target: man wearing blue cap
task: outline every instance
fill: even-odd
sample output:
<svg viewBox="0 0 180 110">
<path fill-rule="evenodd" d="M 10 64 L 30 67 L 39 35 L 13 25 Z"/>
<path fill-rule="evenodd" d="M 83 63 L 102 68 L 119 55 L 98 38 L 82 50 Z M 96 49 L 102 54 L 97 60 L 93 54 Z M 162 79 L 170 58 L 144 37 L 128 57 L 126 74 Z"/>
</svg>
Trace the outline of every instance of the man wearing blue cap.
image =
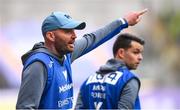
<svg viewBox="0 0 180 110">
<path fill-rule="evenodd" d="M 91 33 L 85 35 L 80 39 L 76 40 L 76 35 L 74 31 L 75 29 L 80 30 L 85 28 L 86 24 L 82 22 L 77 21 L 71 18 L 68 14 L 60 12 L 54 12 L 45 19 L 42 24 L 42 32 L 45 41 L 35 44 L 32 49 L 22 56 L 22 61 L 24 66 L 22 74 L 22 80 L 17 102 L 16 107 L 18 109 L 71 109 L 73 105 L 73 87 L 72 78 L 71 63 L 78 58 L 85 54 L 89 52 L 98 46 L 110 39 L 117 34 L 123 29 L 134 25 L 140 21 L 140 16 L 146 12 L 146 10 L 138 12 L 132 12 L 128 14 L 123 18 L 116 20 L 102 28 Z"/>
</svg>

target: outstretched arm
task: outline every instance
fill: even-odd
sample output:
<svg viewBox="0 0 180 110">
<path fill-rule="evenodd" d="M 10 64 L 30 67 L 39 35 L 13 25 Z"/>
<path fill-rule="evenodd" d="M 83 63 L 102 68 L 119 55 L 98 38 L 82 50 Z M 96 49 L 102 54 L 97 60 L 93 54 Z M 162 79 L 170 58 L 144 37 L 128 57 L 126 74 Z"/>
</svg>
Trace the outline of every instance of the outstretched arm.
<svg viewBox="0 0 180 110">
<path fill-rule="evenodd" d="M 124 28 L 128 27 L 128 26 L 127 22 L 123 19 L 119 20 L 117 20 L 109 24 L 104 27 L 97 30 L 96 31 L 89 34 L 85 34 L 81 39 L 77 39 L 75 42 L 75 48 L 73 53 L 72 54 L 72 60 L 71 60 L 72 62 L 79 57 L 87 53 L 103 43 L 110 39 L 117 34 Z"/>
<path fill-rule="evenodd" d="M 129 27 L 127 26 L 132 26 L 136 24 L 140 21 L 140 16 L 144 14 L 147 10 L 147 9 L 144 10 L 135 12 L 131 12 L 129 13 L 125 16 L 124 17 L 117 20 L 96 31 L 89 34 L 85 34 L 81 39 L 76 40 L 75 44 L 75 48 L 73 54 L 72 52 L 71 62 L 72 62 L 79 57 L 85 54 L 94 49 L 103 43 L 110 39 L 116 35 L 123 29 Z"/>
</svg>

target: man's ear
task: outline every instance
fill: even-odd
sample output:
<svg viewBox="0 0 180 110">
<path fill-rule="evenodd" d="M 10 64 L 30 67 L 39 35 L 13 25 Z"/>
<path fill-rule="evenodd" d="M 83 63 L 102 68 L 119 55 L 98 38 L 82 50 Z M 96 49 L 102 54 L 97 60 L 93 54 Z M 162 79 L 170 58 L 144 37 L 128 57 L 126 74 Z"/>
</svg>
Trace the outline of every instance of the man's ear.
<svg viewBox="0 0 180 110">
<path fill-rule="evenodd" d="M 49 32 L 46 33 L 46 37 L 49 41 L 54 42 L 55 41 L 55 37 L 54 33 L 49 31 Z"/>
<path fill-rule="evenodd" d="M 125 50 L 123 48 L 119 48 L 117 52 L 117 55 L 116 55 L 118 58 L 123 59 L 125 54 Z"/>
</svg>

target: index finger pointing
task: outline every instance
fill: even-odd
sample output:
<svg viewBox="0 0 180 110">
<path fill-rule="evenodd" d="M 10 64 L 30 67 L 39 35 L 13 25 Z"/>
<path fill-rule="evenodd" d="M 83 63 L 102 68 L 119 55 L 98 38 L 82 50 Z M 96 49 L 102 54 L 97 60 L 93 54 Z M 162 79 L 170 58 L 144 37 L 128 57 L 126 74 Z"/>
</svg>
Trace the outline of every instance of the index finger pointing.
<svg viewBox="0 0 180 110">
<path fill-rule="evenodd" d="M 148 11 L 148 9 L 145 9 L 141 11 L 137 14 L 142 15 Z"/>
</svg>

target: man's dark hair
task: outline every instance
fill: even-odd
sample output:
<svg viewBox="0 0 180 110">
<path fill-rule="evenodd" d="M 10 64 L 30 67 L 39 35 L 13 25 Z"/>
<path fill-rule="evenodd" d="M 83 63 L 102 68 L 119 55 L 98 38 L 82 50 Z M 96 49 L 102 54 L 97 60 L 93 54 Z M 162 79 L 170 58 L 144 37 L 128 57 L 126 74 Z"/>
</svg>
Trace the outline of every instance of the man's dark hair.
<svg viewBox="0 0 180 110">
<path fill-rule="evenodd" d="M 131 47 L 131 41 L 135 41 L 141 44 L 142 45 L 146 44 L 145 43 L 145 41 L 144 40 L 139 38 L 134 35 L 128 33 L 124 33 L 119 35 L 118 36 L 118 37 L 115 41 L 113 47 L 113 55 L 115 56 L 119 48 L 127 49 Z"/>
</svg>

